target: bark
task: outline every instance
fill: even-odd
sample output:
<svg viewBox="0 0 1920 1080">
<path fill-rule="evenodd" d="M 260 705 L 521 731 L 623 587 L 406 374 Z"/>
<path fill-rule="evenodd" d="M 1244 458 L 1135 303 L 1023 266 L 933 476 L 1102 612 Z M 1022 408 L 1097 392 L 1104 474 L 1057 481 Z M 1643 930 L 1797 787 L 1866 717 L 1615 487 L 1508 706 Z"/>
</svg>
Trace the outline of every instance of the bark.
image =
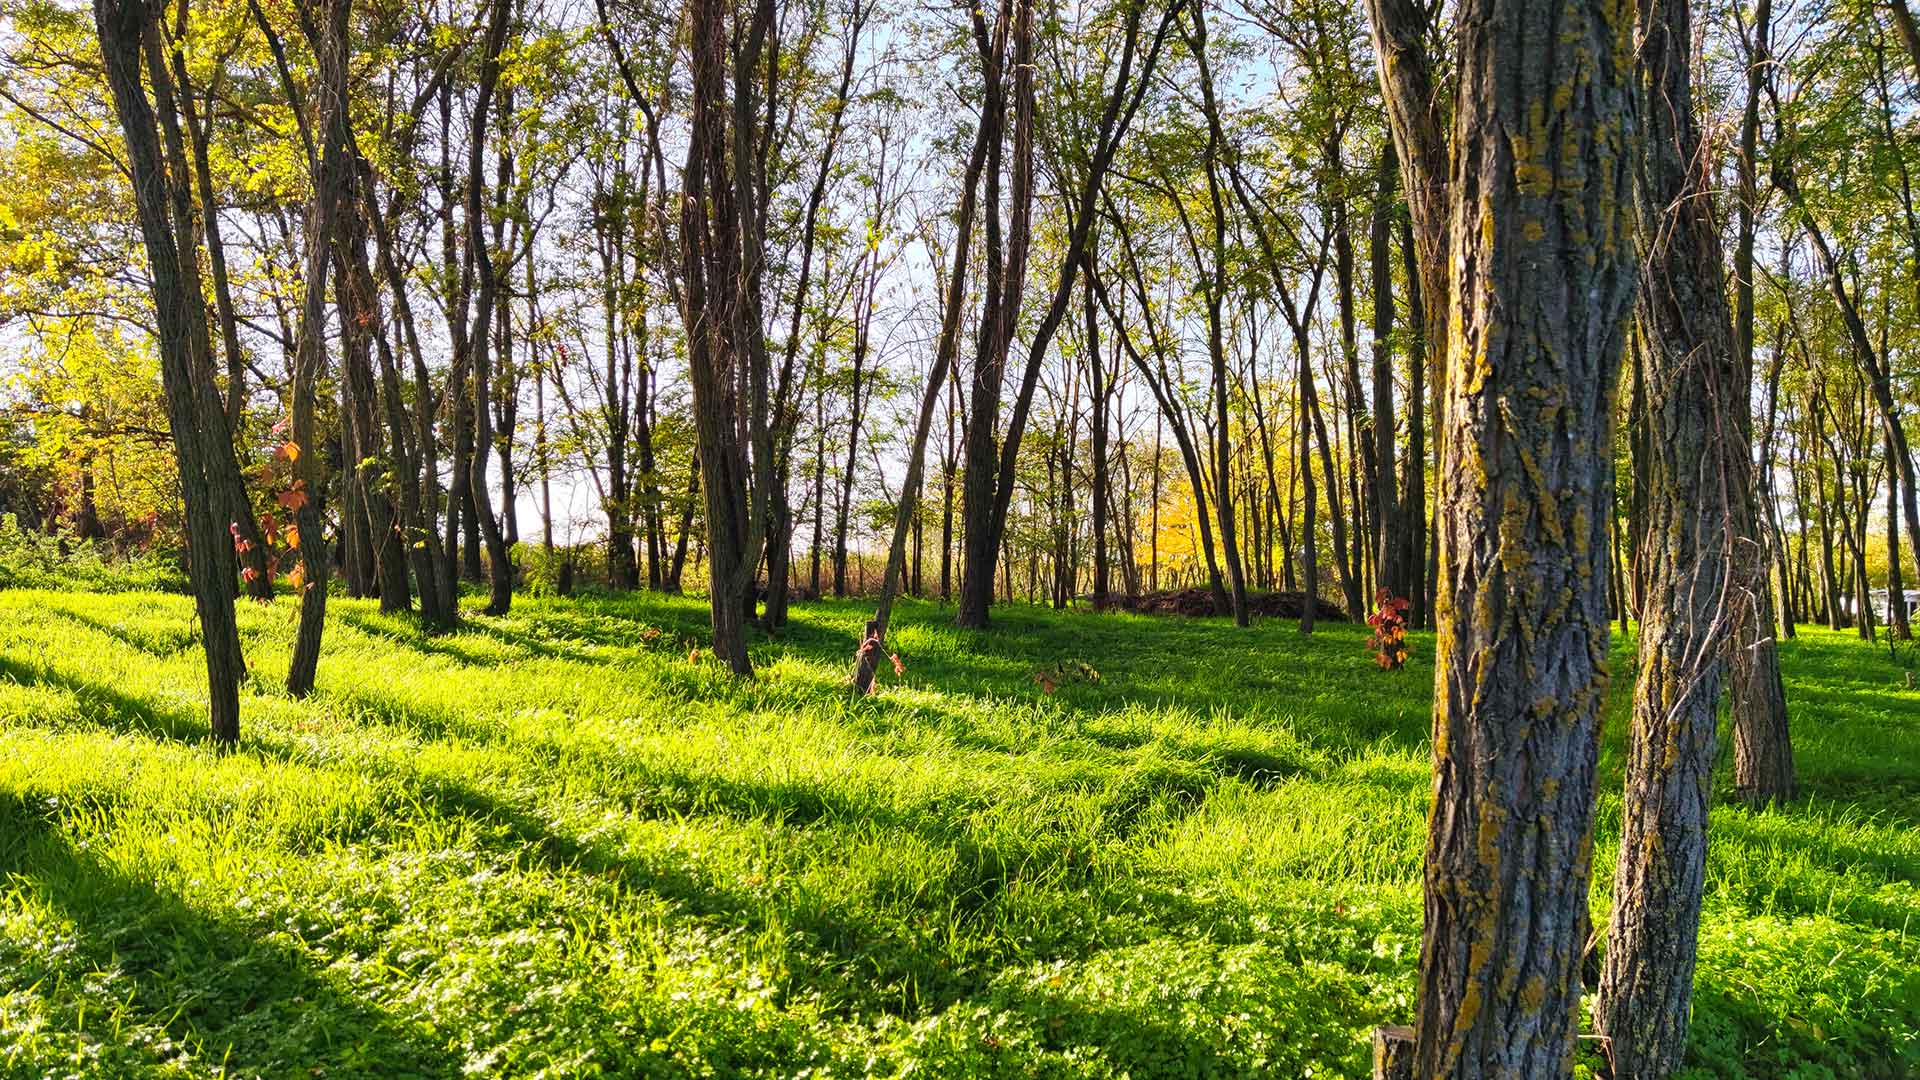
<svg viewBox="0 0 1920 1080">
<path fill-rule="evenodd" d="M 319 502 L 324 481 L 314 410 L 318 380 L 326 362 L 324 332 L 327 279 L 339 210 L 337 195 L 350 181 L 345 156 L 348 135 L 347 100 L 347 31 L 350 0 L 330 0 L 324 8 L 321 35 L 312 43 L 318 59 L 318 75 L 313 90 L 315 119 L 312 126 L 319 141 L 308 220 L 304 292 L 290 400 L 290 439 L 299 449 L 297 475 L 304 484 L 304 495 L 295 512 L 302 572 L 298 629 L 285 687 L 292 696 L 303 697 L 313 689 L 323 631 L 330 565 Z"/>
<path fill-rule="evenodd" d="M 203 200 L 203 214 L 196 217 L 190 176 L 195 175 L 180 122 L 185 119 L 189 133 L 198 139 L 191 99 L 192 87 L 182 78 L 177 87 L 167 62 L 157 21 L 145 25 L 147 60 L 170 182 L 169 192 L 176 251 L 182 253 L 180 268 L 182 289 L 195 298 L 204 296 L 197 257 L 186 257 L 199 250 L 202 228 L 215 229 L 215 207 L 210 197 Z M 249 571 L 247 585 L 250 596 L 262 600 L 272 599 L 269 553 L 249 499 L 244 478 L 232 448 L 234 424 L 224 407 L 219 416 L 206 418 L 229 442 L 229 451 L 207 461 L 219 508 L 216 513 L 226 519 L 233 539 L 241 541 L 239 560 Z M 189 357 L 195 383 L 212 385 L 216 380 L 205 304 L 197 301 L 186 313 Z M 175 37 L 185 35 L 187 11 L 184 5 L 179 8 Z M 184 56 L 174 49 L 172 72 L 185 73 Z M 208 231 L 209 243 L 217 233 Z"/>
<path fill-rule="evenodd" d="M 1419 271 L 1408 282 L 1418 293 L 1410 309 L 1418 315 L 1423 348 L 1432 372 L 1436 457 L 1441 455 L 1440 436 L 1447 423 L 1440 412 L 1446 396 L 1444 378 L 1448 368 L 1448 326 L 1450 227 L 1447 100 L 1439 91 L 1428 43 L 1441 7 L 1412 0 L 1365 0 L 1381 89 L 1406 195 L 1413 249 L 1409 256 Z"/>
<path fill-rule="evenodd" d="M 1906 0 L 1887 0 L 1887 4 L 1901 40 L 1907 51 L 1914 68 L 1916 76 L 1920 76 L 1920 28 L 1916 28 L 1916 21 Z"/>
<path fill-rule="evenodd" d="M 1581 958 L 1587 938 L 1598 725 L 1607 679 L 1606 523 L 1612 486 L 1611 449 L 1617 375 L 1636 278 L 1631 211 L 1620 205 L 1631 176 L 1631 12 L 1592 0 L 1467 0 L 1460 9 L 1455 167 L 1449 187 L 1454 251 L 1440 500 L 1440 609 L 1433 736 L 1434 798 L 1425 865 L 1425 926 L 1418 996 L 1417 1074 L 1424 1077 L 1568 1076 L 1581 1010 Z"/>
<path fill-rule="evenodd" d="M 767 358 L 759 300 L 760 262 L 764 249 L 752 163 L 758 160 L 754 77 L 775 17 L 771 0 L 761 0 L 751 11 L 751 25 L 729 34 L 725 9 L 715 0 L 695 0 L 689 6 L 692 88 L 689 145 L 683 179 L 681 243 L 690 380 L 707 530 L 710 611 L 714 651 L 739 677 L 753 674 L 745 642 L 749 591 L 765 538 L 773 470 Z M 733 84 L 732 109 L 727 109 L 729 75 Z"/>
<path fill-rule="evenodd" d="M 633 537 L 633 481 L 627 458 L 629 434 L 634 428 L 633 371 L 630 356 L 620 347 L 624 339 L 625 225 L 628 218 L 623 196 L 627 181 L 624 167 L 617 164 L 612 191 L 595 192 L 607 207 L 598 224 L 596 240 L 601 266 L 604 330 L 604 367 L 601 379 L 601 412 L 606 434 L 605 459 L 608 479 L 603 507 L 608 519 L 606 542 L 609 584 L 616 590 L 630 590 L 639 584 Z M 641 178 L 643 204 L 647 177 Z"/>
<path fill-rule="evenodd" d="M 1370 497 L 1375 478 L 1372 436 L 1362 411 L 1357 341 L 1354 255 L 1342 151 L 1344 128 L 1336 126 L 1325 138 L 1323 153 L 1326 172 L 1331 181 L 1327 194 L 1332 196 L 1329 210 L 1334 256 L 1336 310 L 1340 340 L 1340 405 L 1347 423 L 1335 427 L 1345 429 L 1347 448 L 1345 476 L 1348 488 L 1347 505 L 1354 515 L 1348 519 L 1335 501 L 1336 537 L 1350 526 L 1349 544 L 1336 538 L 1336 552 L 1348 612 L 1357 619 L 1366 611 L 1365 598 L 1366 497 Z M 1332 495 L 1338 485 L 1329 467 L 1328 484 Z"/>
<path fill-rule="evenodd" d="M 1109 415 L 1111 381 L 1107 379 L 1099 348 L 1097 306 L 1089 273 L 1083 282 L 1084 331 L 1091 388 L 1090 402 L 1091 444 L 1091 525 L 1094 548 L 1091 602 L 1096 611 L 1105 610 L 1109 603 L 1110 571 L 1108 536 L 1109 504 Z M 1089 239 L 1088 262 L 1098 265 L 1094 239 Z"/>
<path fill-rule="evenodd" d="M 1771 456 L 1763 453 L 1762 468 L 1733 477 L 1746 500 L 1734 509 L 1741 530 L 1735 615 L 1728 679 L 1736 765 L 1736 789 L 1748 800 L 1766 801 L 1791 797 L 1795 786 L 1784 684 L 1779 668 L 1768 574 L 1771 533 L 1765 524 L 1773 502 Z M 1771 0 L 1759 0 L 1754 14 L 1754 52 L 1750 55 L 1737 166 L 1738 212 L 1734 266 L 1735 288 L 1733 332 L 1737 366 L 1735 396 L 1738 425 L 1751 444 L 1751 390 L 1754 368 L 1753 294 L 1755 216 L 1759 212 L 1756 164 L 1759 105 L 1771 29 Z M 1775 343 L 1776 373 L 1770 381 L 1768 443 L 1771 437 L 1773 395 L 1777 393 L 1780 343 Z"/>
<path fill-rule="evenodd" d="M 409 466 L 403 444 L 384 445 L 377 409 L 379 396 L 372 366 L 376 338 L 381 349 L 387 348 L 378 300 L 378 287 L 366 260 L 368 232 L 358 188 L 362 181 L 357 154 L 350 140 L 339 179 L 342 187 L 329 195 L 337 200 L 337 230 L 342 240 L 334 249 L 335 296 L 342 333 L 341 381 L 348 407 L 342 414 L 342 441 L 348 446 L 344 474 L 347 487 L 356 493 L 364 522 L 369 574 L 383 612 L 394 613 L 412 608 L 403 535 L 389 491 L 400 487 Z"/>
<path fill-rule="evenodd" d="M 1645 528 L 1648 599 L 1638 634 L 1639 658 L 1626 772 L 1623 823 L 1605 964 L 1595 1006 L 1595 1027 L 1606 1037 L 1616 1077 L 1626 1080 L 1667 1077 L 1681 1066 L 1686 1047 L 1706 858 L 1708 817 L 1723 659 L 1743 611 L 1752 620 L 1751 596 L 1765 591 L 1768 560 L 1754 533 L 1743 531 L 1751 462 L 1744 417 L 1743 364 L 1726 301 L 1720 241 L 1704 172 L 1688 67 L 1692 34 L 1687 0 L 1639 0 L 1641 130 L 1634 191 L 1645 255 L 1638 313 L 1646 341 L 1650 462 Z"/>
<path fill-rule="evenodd" d="M 208 463 L 218 455 L 233 455 L 223 424 L 208 423 L 210 416 L 224 416 L 224 406 L 210 382 L 193 377 L 190 312 L 202 303 L 199 295 L 184 288 L 182 261 L 193 253 L 179 250 L 169 217 L 173 185 L 183 180 L 168 177 L 156 133 L 156 112 L 141 79 L 142 40 L 151 32 L 151 7 L 114 0 L 96 0 L 94 12 L 105 75 L 123 137 L 142 240 L 149 262 L 162 381 L 186 514 L 190 552 L 189 570 L 208 673 L 211 732 L 216 744 L 231 746 L 239 736 L 238 682 L 245 669 L 235 620 L 233 589 L 234 558 L 231 539 L 220 520 L 217 480 Z"/>
<path fill-rule="evenodd" d="M 485 614 L 506 615 L 511 605 L 514 571 L 506 542 L 493 509 L 487 481 L 488 466 L 495 434 L 491 392 L 494 307 L 501 282 L 486 238 L 484 164 L 491 100 L 500 75 L 500 56 L 508 33 L 509 0 L 493 0 L 472 117 L 466 190 L 466 239 L 476 278 L 475 301 L 470 345 L 471 351 L 473 446 L 470 453 L 469 512 L 485 543 L 489 560 L 490 596 Z"/>
<path fill-rule="evenodd" d="M 176 45 L 183 37 L 188 8 L 184 3 L 178 9 L 183 26 L 177 29 L 171 62 L 178 103 L 192 152 L 192 171 L 200 209 L 200 217 L 227 374 L 225 424 L 230 436 L 242 427 L 246 397 L 246 359 L 239 338 L 228 273 L 218 205 L 213 188 L 208 154 L 212 118 L 199 119 L 183 53 Z M 246 544 L 238 559 L 251 573 L 245 576 L 248 595 L 257 600 L 271 600 L 273 593 L 269 551 L 236 463 L 234 472 L 223 481 L 230 490 L 231 525 Z M 172 163 L 177 174 L 186 172 L 184 161 Z M 189 282 L 196 275 L 189 270 Z"/>
<path fill-rule="evenodd" d="M 1888 490 L 1886 510 L 1888 523 L 1888 572 L 1887 576 L 1889 633 L 1894 640 L 1912 640 L 1912 632 L 1906 612 L 1902 566 L 1903 556 L 1900 548 L 1898 511 L 1899 495 L 1898 471 L 1889 463 Z M 1891 458 L 1893 449 L 1889 441 L 1885 446 L 1885 453 Z"/>
<path fill-rule="evenodd" d="M 1018 454 L 1044 356 L 1072 301 L 1076 273 L 1084 268 L 1086 249 L 1106 175 L 1121 142 L 1152 81 L 1154 69 L 1183 0 L 1170 0 L 1144 52 L 1140 52 L 1140 6 L 1128 6 L 1126 30 L 1115 79 L 1106 98 L 1089 166 L 1074 197 L 1068 240 L 1049 306 L 1028 344 L 1026 366 L 1007 422 L 1005 443 L 999 447 L 997 473 L 985 458 L 992 453 L 999 409 L 1000 383 L 1019 310 L 1019 296 L 1024 280 L 1032 186 L 1031 146 L 1033 119 L 1031 0 L 1019 0 L 1013 63 L 1015 118 L 1011 246 L 1001 303 L 989 305 L 992 319 L 983 319 L 983 342 L 990 336 L 996 363 L 992 372 L 976 371 L 972 429 L 985 437 L 969 441 L 967 575 L 971 580 L 975 566 L 989 570 L 982 592 L 963 581 L 963 593 L 956 621 L 961 626 L 985 626 L 990 595 L 992 556 L 1004 539 L 1014 487 Z M 995 214 L 988 213 L 988 295 L 996 285 Z M 990 154 L 987 203 L 998 201 L 994 178 L 997 162 Z M 988 44 L 984 24 L 976 11 L 975 32 L 984 49 Z M 988 533 L 976 542 L 973 527 L 976 511 Z M 989 510 L 975 511 L 975 500 L 991 505 Z M 971 459 L 977 448 L 983 456 L 979 463 Z"/>
<path fill-rule="evenodd" d="M 1312 430 L 1310 418 L 1314 413 L 1314 385 L 1308 341 L 1304 321 L 1295 320 L 1294 330 L 1297 359 L 1296 388 L 1298 440 L 1295 450 L 1295 468 L 1301 480 L 1302 496 L 1302 518 L 1299 534 L 1300 538 L 1302 586 L 1306 599 L 1301 608 L 1299 632 L 1309 636 L 1314 629 L 1320 591 L 1316 523 L 1318 500 L 1312 465 Z"/>
<path fill-rule="evenodd" d="M 452 351 L 446 377 L 445 413 L 451 430 L 450 476 L 445 494 L 446 509 L 441 591 L 457 601 L 461 576 L 477 577 L 477 566 L 464 566 L 462 544 L 471 526 L 471 460 L 473 452 L 471 395 L 469 382 L 470 356 L 467 316 L 472 273 L 470 253 L 461 252 L 455 220 L 458 192 L 453 178 L 451 152 L 457 138 L 452 120 L 451 87 L 443 84 L 439 99 L 441 157 L 438 172 L 442 276 L 446 293 L 446 314 Z M 475 547 L 468 539 L 465 555 L 470 561 Z"/>
<path fill-rule="evenodd" d="M 1410 625 L 1422 628 L 1433 627 L 1432 576 L 1427 573 L 1428 523 L 1426 472 L 1427 462 L 1426 334 L 1423 327 L 1423 294 L 1415 260 L 1410 221 L 1403 213 L 1401 218 L 1400 239 L 1408 292 L 1408 314 L 1413 326 L 1405 339 L 1409 342 L 1408 452 L 1403 510 L 1406 522 L 1405 561 Z"/>
<path fill-rule="evenodd" d="M 987 622 L 1000 544 L 993 525 L 999 446 L 1000 406 L 1007 363 L 1024 291 L 1032 200 L 1033 37 L 1031 0 L 1002 0 L 991 31 L 980 8 L 973 9 L 973 31 L 983 70 L 983 100 L 980 124 L 987 132 L 984 293 L 971 380 L 970 410 L 963 450 L 963 574 L 955 624 L 964 628 L 983 628 Z M 1003 244 L 1000 189 L 1009 98 L 1014 112 L 1007 235 Z M 1009 428 L 1009 439 L 1018 439 L 1017 429 Z"/>
<path fill-rule="evenodd" d="M 1394 306 L 1390 247 L 1396 168 L 1390 144 L 1381 151 L 1369 237 L 1369 255 L 1373 311 L 1372 340 L 1371 432 L 1373 440 L 1377 582 L 1393 596 L 1405 598 L 1410 590 L 1404 566 L 1407 553 L 1405 541 L 1406 526 L 1397 491 L 1394 435 L 1392 354 Z"/>
<path fill-rule="evenodd" d="M 857 0 L 848 15 L 848 34 L 830 114 L 828 130 L 822 146 L 800 233 L 800 266 L 794 290 L 780 372 L 773 403 L 778 465 L 767 544 L 767 605 L 762 624 L 771 632 L 783 626 L 787 618 L 792 538 L 795 521 L 785 493 L 790 476 L 791 446 L 798 429 L 797 384 L 794 377 L 806 297 L 811 283 L 818 220 L 844 126 L 861 35 L 872 8 Z M 916 548 L 915 589 L 918 593 L 918 564 Z"/>
</svg>

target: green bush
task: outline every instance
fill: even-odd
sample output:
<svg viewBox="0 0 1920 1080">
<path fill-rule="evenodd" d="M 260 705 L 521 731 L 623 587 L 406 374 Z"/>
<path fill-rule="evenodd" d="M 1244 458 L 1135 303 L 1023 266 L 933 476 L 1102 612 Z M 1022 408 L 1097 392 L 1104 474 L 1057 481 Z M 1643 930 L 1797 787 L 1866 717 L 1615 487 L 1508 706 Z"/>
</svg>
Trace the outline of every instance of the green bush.
<svg viewBox="0 0 1920 1080">
<path fill-rule="evenodd" d="M 120 556 L 101 542 L 81 540 L 65 533 L 44 533 L 24 528 L 14 515 L 0 515 L 0 588 L 45 588 L 99 592 L 151 591 L 182 592 L 187 588 L 186 578 L 177 563 L 150 552 Z"/>
</svg>

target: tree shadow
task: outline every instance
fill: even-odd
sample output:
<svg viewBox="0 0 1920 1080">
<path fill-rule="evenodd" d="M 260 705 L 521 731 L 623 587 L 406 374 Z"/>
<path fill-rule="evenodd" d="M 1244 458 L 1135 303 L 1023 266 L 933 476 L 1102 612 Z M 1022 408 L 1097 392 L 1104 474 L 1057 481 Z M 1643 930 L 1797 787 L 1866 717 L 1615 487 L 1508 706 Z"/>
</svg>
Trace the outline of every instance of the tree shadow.
<svg viewBox="0 0 1920 1080">
<path fill-rule="evenodd" d="M 209 741 L 210 735 L 205 718 L 134 696 L 106 684 L 67 673 L 45 662 L 35 663 L 9 656 L 0 656 L 0 679 L 24 686 L 43 686 L 72 695 L 82 716 L 87 722 L 104 730 L 193 743 Z"/>
<path fill-rule="evenodd" d="M 403 616 L 378 616 L 344 608 L 330 617 L 374 640 L 393 644 L 425 656 L 445 657 L 462 666 L 475 667 L 498 666 L 504 658 L 480 654 L 459 644 L 460 631 L 469 624 L 463 623 L 458 627 L 443 630 L 430 628 L 414 619 Z"/>
<path fill-rule="evenodd" d="M 764 783 L 639 763 L 615 747 L 590 751 L 569 745 L 569 755 L 598 757 L 588 767 L 600 778 L 625 775 L 629 782 L 603 782 L 603 793 L 619 802 L 633 820 L 671 820 L 701 815 L 792 830 L 797 838 L 819 828 L 845 834 L 912 837 L 951 856 L 945 873 L 915 880 L 906 892 L 891 896 L 881 882 L 872 907 L 851 907 L 831 893 L 714 878 L 689 860 L 624 849 L 617 832 L 582 839 L 541 814 L 537 799 L 511 798 L 462 776 L 418 773 L 406 761 L 390 760 L 413 802 L 439 816 L 472 821 L 493 844 L 556 875 L 580 874 L 670 902 L 683 916 L 746 929 L 753 935 L 785 934 L 786 992 L 842 1004 L 849 1016 L 872 1007 L 913 1021 L 982 993 L 999 965 L 1082 957 L 1096 945 L 1093 928 L 1049 910 L 1002 904 L 1022 882 L 1064 879 L 1098 887 L 1093 848 L 1105 831 L 1125 831 L 1144 817 L 1160 781 L 1115 788 L 1111 817 L 1090 835 L 981 835 L 949 806 L 916 813 L 808 781 Z M 1192 900 L 1177 890 L 1135 881 L 1124 890 L 1141 917 L 1172 926 L 1193 917 Z M 954 962 L 954 940 L 974 941 L 970 963 Z"/>
<path fill-rule="evenodd" d="M 140 632 L 122 624 L 114 624 L 63 606 L 53 606 L 46 609 L 48 613 L 104 635 L 126 646 L 156 658 L 169 659 L 198 646 L 198 639 L 190 625 L 170 634 L 158 635 Z"/>
<path fill-rule="evenodd" d="M 76 925 L 80 947 L 96 971 L 117 973 L 115 995 L 126 994 L 122 1007 L 236 1075 L 282 1076 L 315 1074 L 435 1078 L 460 1076 L 458 1056 L 435 1044 L 424 1025 L 410 1024 L 354 997 L 294 947 L 267 939 L 260 928 L 201 910 L 166 889 L 134 877 L 73 843 L 56 820 L 16 796 L 0 796 L 0 874 Z M 71 1020 L 84 1039 L 116 1043 L 115 1016 L 108 1010 L 93 1021 Z M 17 986 L 47 986 L 44 975 L 28 966 L 8 973 Z"/>
</svg>

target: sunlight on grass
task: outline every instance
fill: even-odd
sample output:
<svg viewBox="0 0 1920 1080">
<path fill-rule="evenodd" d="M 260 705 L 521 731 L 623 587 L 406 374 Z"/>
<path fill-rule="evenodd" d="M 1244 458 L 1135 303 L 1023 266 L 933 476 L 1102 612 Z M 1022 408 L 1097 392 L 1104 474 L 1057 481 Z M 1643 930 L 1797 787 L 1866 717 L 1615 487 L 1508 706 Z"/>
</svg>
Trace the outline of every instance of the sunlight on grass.
<svg viewBox="0 0 1920 1080">
<path fill-rule="evenodd" d="M 844 683 L 863 609 L 849 603 L 802 606 L 782 640 L 754 644 L 758 681 L 738 686 L 703 654 L 701 602 L 657 597 L 517 600 L 513 614 L 434 637 L 365 603 L 335 600 L 315 698 L 295 703 L 278 691 L 293 633 L 289 605 L 243 609 L 242 634 L 252 668 L 240 751 L 220 757 L 203 738 L 203 672 L 181 596 L 0 593 L 0 1076 L 834 1075 L 849 1076 L 1366 1075 L 1366 1031 L 1409 1016 L 1418 951 L 1432 638 L 1404 673 L 1377 671 L 1360 628 L 1332 625 L 1306 641 L 1292 627 L 1004 610 L 989 633 L 955 631 L 934 605 L 903 603 L 892 639 L 907 668 L 869 699 L 849 699 Z M 1716 807 L 1695 1032 L 1697 1076 L 1899 1076 L 1919 1067 L 1920 699 L 1885 652 L 1814 630 L 1784 647 L 1806 800 L 1779 810 Z M 1608 901 L 1627 687 L 1614 690 L 1603 767 L 1596 914 Z M 1047 694 L 1031 675 L 1064 660 L 1098 669 Z"/>
</svg>

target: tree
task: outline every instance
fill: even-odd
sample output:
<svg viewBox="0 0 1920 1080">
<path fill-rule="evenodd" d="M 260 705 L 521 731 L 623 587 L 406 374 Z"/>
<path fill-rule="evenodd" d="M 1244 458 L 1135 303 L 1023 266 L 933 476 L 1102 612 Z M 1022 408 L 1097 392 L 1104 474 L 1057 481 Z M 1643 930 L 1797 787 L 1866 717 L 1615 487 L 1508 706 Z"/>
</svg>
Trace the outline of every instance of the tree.
<svg viewBox="0 0 1920 1080">
<path fill-rule="evenodd" d="M 1002 440 L 998 430 L 1002 387 L 1024 290 L 1033 188 L 1032 168 L 1033 82 L 1031 0 L 1004 0 L 996 27 L 990 31 L 980 10 L 973 11 L 973 35 L 982 60 L 985 100 L 981 122 L 993 132 L 986 170 L 985 293 L 969 402 L 971 412 L 966 441 L 964 573 L 955 623 L 963 627 L 985 627 L 991 602 L 995 562 L 1004 540 L 1020 447 L 1043 359 L 1073 299 L 1075 275 L 1082 266 L 1107 172 L 1148 87 L 1181 0 L 1169 3 L 1145 48 L 1141 50 L 1142 5 L 1128 4 L 1122 49 L 1111 88 L 1105 92 L 1091 152 L 1068 218 L 1069 234 L 1050 301 L 1028 345 L 1026 363 Z M 1009 222 L 1004 250 L 997 210 L 1009 72 L 1014 119 Z"/>
<path fill-rule="evenodd" d="M 1742 619 L 1753 625 L 1752 599 L 1765 593 L 1769 560 L 1753 532 L 1744 532 L 1751 470 L 1741 366 L 1728 310 L 1719 230 L 1709 196 L 1689 70 L 1692 36 L 1688 0 L 1641 0 L 1638 13 L 1640 120 L 1634 195 L 1645 259 L 1638 305 L 1646 359 L 1648 450 L 1643 528 L 1647 598 L 1641 619 L 1620 851 L 1595 1026 L 1605 1037 L 1616 1076 L 1661 1078 L 1679 1069 L 1685 1051 L 1706 863 L 1708 817 L 1723 659 Z"/>
<path fill-rule="evenodd" d="M 710 605 L 714 651 L 741 677 L 753 674 L 744 638 L 750 589 L 764 541 L 773 476 L 772 436 L 768 418 L 769 374 L 760 299 L 764 234 L 761 218 L 764 175 L 756 172 L 765 135 L 758 130 L 757 71 L 774 19 L 773 0 L 758 0 L 734 50 L 725 13 L 717 0 L 695 0 L 689 5 L 692 129 L 683 181 L 681 236 L 689 367 L 707 531 Z"/>
<path fill-rule="evenodd" d="M 298 698 L 313 690 L 324 627 L 330 565 L 319 498 L 324 481 L 315 411 L 319 380 L 325 365 L 326 289 L 339 210 L 352 191 L 345 151 L 348 134 L 347 97 L 347 29 L 350 0 L 328 0 L 318 25 L 307 29 L 318 62 L 313 127 L 320 144 L 310 161 L 312 189 L 307 226 L 301 315 L 289 402 L 291 443 L 296 468 L 294 487 L 281 497 L 292 511 L 296 529 L 291 540 L 298 552 L 300 572 L 291 577 L 301 600 L 298 627 L 286 684 L 288 692 Z"/>
<path fill-rule="evenodd" d="M 1610 439 L 1617 371 L 1636 280 L 1631 214 L 1618 203 L 1630 183 L 1632 75 L 1627 10 L 1589 0 L 1465 0 L 1458 15 L 1453 179 L 1450 186 L 1452 267 L 1440 498 L 1439 637 L 1433 729 L 1434 793 L 1425 866 L 1425 924 L 1417 1006 L 1416 1073 L 1424 1078 L 1566 1075 L 1580 1015 L 1582 949 L 1587 938 L 1598 721 L 1607 678 L 1606 518 L 1611 498 Z M 1414 171 L 1406 187 L 1417 192 L 1428 179 Z"/>
<path fill-rule="evenodd" d="M 141 235 L 148 257 L 163 382 L 191 544 L 190 573 L 208 673 L 211 728 L 215 742 L 230 747 L 239 737 L 238 681 L 244 669 L 234 610 L 233 542 L 220 524 L 215 459 L 233 452 L 223 424 L 211 420 L 226 413 L 212 380 L 193 371 L 189 312 L 201 303 L 198 295 L 185 289 L 181 262 L 193 255 L 177 248 L 168 211 L 181 177 L 169 175 L 160 152 L 154 105 L 142 81 L 143 42 L 151 76 L 159 86 L 167 81 L 150 6 L 118 0 L 95 0 L 94 15 L 105 72 L 124 140 L 127 168 L 132 182 Z"/>
</svg>

